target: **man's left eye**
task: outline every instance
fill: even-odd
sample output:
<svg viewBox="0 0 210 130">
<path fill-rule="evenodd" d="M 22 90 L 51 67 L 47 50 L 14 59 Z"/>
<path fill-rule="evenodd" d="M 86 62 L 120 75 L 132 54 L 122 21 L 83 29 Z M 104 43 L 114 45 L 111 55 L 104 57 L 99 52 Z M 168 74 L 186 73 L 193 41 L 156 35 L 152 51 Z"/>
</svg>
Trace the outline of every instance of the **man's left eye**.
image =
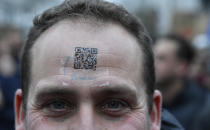
<svg viewBox="0 0 210 130">
<path fill-rule="evenodd" d="M 107 100 L 100 105 L 100 111 L 104 113 L 105 114 L 112 116 L 119 116 L 123 115 L 128 112 L 129 108 L 128 102 L 127 104 L 125 101 L 118 99 L 110 99 L 108 100 Z"/>
<path fill-rule="evenodd" d="M 112 101 L 108 101 L 105 105 L 105 107 L 109 108 L 110 109 L 118 109 L 122 106 L 120 105 L 125 105 L 123 103 L 117 100 L 110 100 Z"/>
</svg>

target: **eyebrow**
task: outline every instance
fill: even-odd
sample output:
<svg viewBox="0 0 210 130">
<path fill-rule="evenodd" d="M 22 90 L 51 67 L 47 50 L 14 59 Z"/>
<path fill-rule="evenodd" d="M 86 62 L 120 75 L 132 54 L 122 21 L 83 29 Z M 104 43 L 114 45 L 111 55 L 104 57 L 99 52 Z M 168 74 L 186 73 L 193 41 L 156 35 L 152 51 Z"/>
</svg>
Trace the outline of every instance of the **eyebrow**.
<svg viewBox="0 0 210 130">
<path fill-rule="evenodd" d="M 40 102 L 51 98 L 54 97 L 54 98 L 59 97 L 75 99 L 77 95 L 76 91 L 73 89 L 62 88 L 58 86 L 54 87 L 53 85 L 52 87 L 48 87 L 40 89 L 35 96 L 35 102 Z"/>
<path fill-rule="evenodd" d="M 94 100 L 99 100 L 104 98 L 113 97 L 122 97 L 131 101 L 134 103 L 137 103 L 137 99 L 138 99 L 137 95 L 137 91 L 127 86 L 122 86 L 118 85 L 120 86 L 113 86 L 95 87 L 91 87 L 91 98 Z M 73 88 L 69 87 L 53 86 L 48 86 L 40 89 L 35 96 L 35 101 L 36 103 L 43 102 L 48 99 L 59 97 L 59 98 L 70 99 L 76 101 L 77 98 L 78 100 L 79 94 L 79 93 L 77 89 L 78 88 L 72 87 Z"/>
<path fill-rule="evenodd" d="M 126 86 L 106 86 L 108 87 L 99 88 L 92 91 L 92 95 L 93 99 L 97 99 L 96 100 L 101 98 L 108 97 L 122 97 L 131 101 L 131 99 L 133 103 L 137 103 L 138 98 L 137 95 L 137 91 Z"/>
<path fill-rule="evenodd" d="M 136 96 L 137 95 L 135 90 L 132 89 L 126 86 L 107 86 L 103 87 L 97 87 L 99 88 L 95 87 L 94 86 L 95 91 L 94 89 L 95 93 L 113 94 L 124 94 L 128 93 L 134 96 Z"/>
</svg>

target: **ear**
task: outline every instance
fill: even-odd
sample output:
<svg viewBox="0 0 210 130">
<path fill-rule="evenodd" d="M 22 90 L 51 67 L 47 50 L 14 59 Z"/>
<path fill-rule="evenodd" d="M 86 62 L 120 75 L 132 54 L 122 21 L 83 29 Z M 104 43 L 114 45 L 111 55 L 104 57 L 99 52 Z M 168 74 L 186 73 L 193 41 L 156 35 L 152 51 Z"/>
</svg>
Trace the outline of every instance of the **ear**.
<svg viewBox="0 0 210 130">
<path fill-rule="evenodd" d="M 150 129 L 153 130 L 160 130 L 161 126 L 161 113 L 162 101 L 162 97 L 160 91 L 156 90 L 155 89 L 153 96 L 153 103 L 152 110 L 150 114 L 150 122 L 151 120 L 150 124 L 151 122 Z"/>
<path fill-rule="evenodd" d="M 21 88 L 20 90 L 19 88 L 16 92 L 15 97 L 15 124 L 16 130 L 25 130 L 25 116 L 26 116 L 25 112 L 23 108 L 22 92 Z"/>
</svg>

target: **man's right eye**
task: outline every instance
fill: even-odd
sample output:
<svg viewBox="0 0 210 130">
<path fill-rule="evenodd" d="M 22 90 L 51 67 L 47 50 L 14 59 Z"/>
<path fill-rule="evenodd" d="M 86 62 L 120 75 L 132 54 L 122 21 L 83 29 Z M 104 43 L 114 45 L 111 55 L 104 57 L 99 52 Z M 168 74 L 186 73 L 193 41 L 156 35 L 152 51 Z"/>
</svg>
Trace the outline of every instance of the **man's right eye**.
<svg viewBox="0 0 210 130">
<path fill-rule="evenodd" d="M 67 101 L 56 99 L 57 100 L 53 100 L 44 105 L 43 110 L 43 111 L 46 116 L 53 117 L 58 117 L 63 116 L 68 114 L 72 114 L 76 109 L 76 105 L 72 103 L 67 102 Z"/>
<path fill-rule="evenodd" d="M 53 111 L 57 112 L 60 111 L 66 111 L 64 110 L 68 109 L 67 103 L 66 103 L 63 101 L 55 101 L 49 104 L 49 108 Z"/>
</svg>

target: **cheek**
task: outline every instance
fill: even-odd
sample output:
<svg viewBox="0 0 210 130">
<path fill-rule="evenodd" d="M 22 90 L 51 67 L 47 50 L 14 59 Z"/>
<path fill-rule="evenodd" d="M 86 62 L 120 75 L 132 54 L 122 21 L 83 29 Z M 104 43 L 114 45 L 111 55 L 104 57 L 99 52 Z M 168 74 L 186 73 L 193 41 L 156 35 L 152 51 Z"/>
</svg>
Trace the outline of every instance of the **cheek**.
<svg viewBox="0 0 210 130">
<path fill-rule="evenodd" d="M 60 130 L 58 129 L 62 130 L 66 130 L 62 127 L 65 125 L 61 125 L 55 122 L 49 120 L 45 117 L 38 113 L 29 113 L 27 116 L 26 123 L 26 127 L 30 130 Z"/>
<path fill-rule="evenodd" d="M 116 129 L 119 130 L 147 130 L 149 127 L 149 123 L 148 116 L 145 115 L 147 114 L 140 112 L 134 112 L 136 113 L 131 113 L 126 116 L 122 121 L 117 122 L 113 122 L 112 127 L 112 128 L 116 130 Z"/>
<path fill-rule="evenodd" d="M 164 76 L 162 77 L 167 76 L 173 74 L 174 74 L 174 73 L 176 66 L 169 64 L 164 64 L 164 65 L 157 67 L 156 68 L 156 74 L 157 78 L 159 76 L 161 77 Z"/>
<path fill-rule="evenodd" d="M 108 121 L 97 119 L 95 118 L 94 129 L 99 130 L 147 130 L 149 127 L 149 122 L 148 117 L 146 114 L 146 112 L 138 111 L 140 112 L 135 112 L 129 113 L 123 118 L 119 120 L 114 121 L 112 120 Z M 80 127 L 79 126 L 75 124 L 81 124 L 74 120 L 71 120 L 72 124 L 68 121 L 57 121 L 59 122 L 53 121 L 43 116 L 39 113 L 38 112 L 36 113 L 30 113 L 27 115 L 27 119 L 26 124 L 27 122 L 27 128 L 30 130 L 65 130 L 70 129 L 75 130 Z"/>
<path fill-rule="evenodd" d="M 162 75 L 167 71 L 167 66 L 164 65 L 166 64 L 163 64 L 159 63 L 159 64 L 155 66 L 156 71 L 156 75 L 159 75 L 157 76 Z"/>
</svg>

